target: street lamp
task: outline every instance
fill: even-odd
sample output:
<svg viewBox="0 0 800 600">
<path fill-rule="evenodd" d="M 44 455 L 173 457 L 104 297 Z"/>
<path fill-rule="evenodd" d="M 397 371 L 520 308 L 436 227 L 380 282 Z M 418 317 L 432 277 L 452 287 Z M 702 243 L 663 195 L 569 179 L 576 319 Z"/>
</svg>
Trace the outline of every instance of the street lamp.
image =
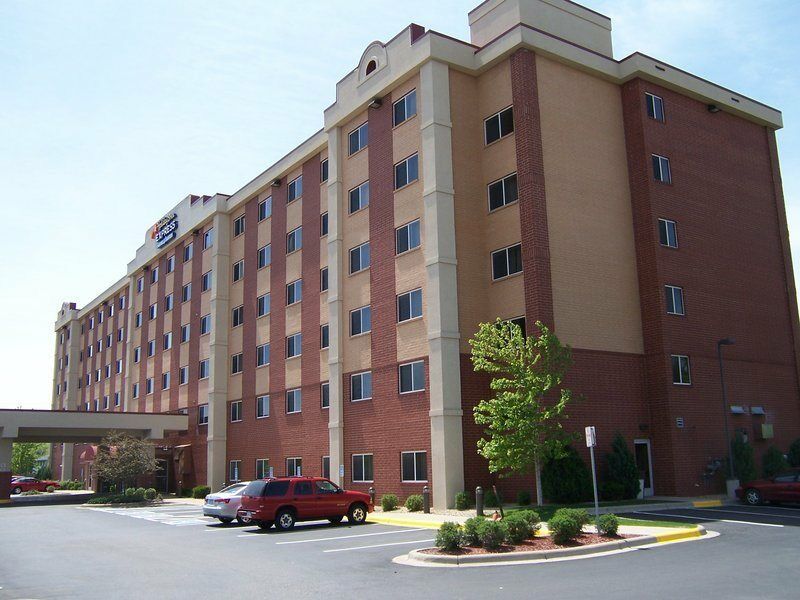
<svg viewBox="0 0 800 600">
<path fill-rule="evenodd" d="M 717 341 L 717 350 L 719 365 L 722 394 L 724 425 L 725 436 L 727 441 L 729 458 L 730 472 L 730 478 L 735 480 L 735 466 L 734 462 L 732 440 L 729 433 L 728 422 L 728 408 L 726 396 L 722 355 L 722 346 L 735 345 L 735 340 L 731 338 L 725 338 Z"/>
</svg>

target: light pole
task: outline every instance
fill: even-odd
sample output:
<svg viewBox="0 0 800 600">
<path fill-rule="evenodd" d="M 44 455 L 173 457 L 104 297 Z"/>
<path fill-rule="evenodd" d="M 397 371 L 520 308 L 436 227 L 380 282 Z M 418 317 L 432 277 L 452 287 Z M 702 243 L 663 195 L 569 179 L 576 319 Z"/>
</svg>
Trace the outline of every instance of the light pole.
<svg viewBox="0 0 800 600">
<path fill-rule="evenodd" d="M 735 344 L 735 340 L 731 338 L 725 338 L 717 341 L 717 350 L 719 365 L 722 394 L 724 425 L 724 430 L 728 448 L 730 471 L 730 479 L 735 479 L 735 466 L 734 462 L 732 440 L 729 433 L 728 422 L 728 406 L 726 396 L 726 391 L 724 379 L 724 374 L 722 354 L 722 346 L 732 345 Z"/>
</svg>

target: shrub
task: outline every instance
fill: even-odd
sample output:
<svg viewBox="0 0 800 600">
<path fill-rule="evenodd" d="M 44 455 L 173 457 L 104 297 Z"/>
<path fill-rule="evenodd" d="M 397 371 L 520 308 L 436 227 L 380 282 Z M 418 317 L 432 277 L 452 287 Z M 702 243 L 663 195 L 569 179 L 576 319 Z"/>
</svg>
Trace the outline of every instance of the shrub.
<svg viewBox="0 0 800 600">
<path fill-rule="evenodd" d="M 461 529 L 457 523 L 451 522 L 444 522 L 440 527 L 437 533 L 435 544 L 437 547 L 447 551 L 455 551 L 462 547 L 463 543 L 463 537 Z"/>
<path fill-rule="evenodd" d="M 790 445 L 788 455 L 788 460 L 791 467 L 800 467 L 800 438 L 798 438 Z"/>
<path fill-rule="evenodd" d="M 18 495 L 21 496 L 28 496 L 39 495 L 43 493 L 37 490 L 27 490 L 29 491 L 22 492 Z"/>
<path fill-rule="evenodd" d="M 398 497 L 394 494 L 384 494 L 381 499 L 381 506 L 383 511 L 386 512 L 394 510 L 398 507 L 399 502 Z"/>
<path fill-rule="evenodd" d="M 458 510 L 468 510 L 472 503 L 469 494 L 465 491 L 460 491 L 455 496 L 455 508 Z"/>
<path fill-rule="evenodd" d="M 541 474 L 543 495 L 549 502 L 569 504 L 582 502 L 588 500 L 592 497 L 592 484 L 590 472 L 584 461 L 576 450 L 570 446 L 565 446 L 564 455 L 558 458 L 552 458 L 544 463 Z"/>
<path fill-rule="evenodd" d="M 504 520 L 507 530 L 507 542 L 514 544 L 518 544 L 532 537 L 535 532 L 535 528 L 531 521 L 533 520 L 523 513 L 531 512 L 533 511 L 520 511 L 509 514 Z"/>
<path fill-rule="evenodd" d="M 156 489 L 152 488 L 149 488 L 145 490 L 145 499 L 149 500 L 153 500 L 157 497 L 157 493 Z"/>
<path fill-rule="evenodd" d="M 602 499 L 611 501 L 622 500 L 625 495 L 625 487 L 621 483 L 613 481 L 607 481 L 599 484 L 599 494 Z"/>
<path fill-rule="evenodd" d="M 46 464 L 37 466 L 34 470 L 34 476 L 41 480 L 49 480 L 53 477 L 51 468 Z"/>
<path fill-rule="evenodd" d="M 127 488 L 124 493 L 124 497 L 132 498 L 136 496 L 136 488 Z"/>
<path fill-rule="evenodd" d="M 532 528 L 535 533 L 540 527 L 540 514 L 533 510 L 521 510 L 511 514 L 518 516 L 528 522 Z"/>
<path fill-rule="evenodd" d="M 624 493 L 621 499 L 631 499 L 636 497 L 640 491 L 639 486 L 639 473 L 637 469 L 634 456 L 630 451 L 625 440 L 621 434 L 617 433 L 614 438 L 612 444 L 612 452 L 606 455 L 608 477 L 606 481 L 615 482 L 621 485 Z"/>
<path fill-rule="evenodd" d="M 520 506 L 527 506 L 531 504 L 531 493 L 527 490 L 520 490 L 517 495 L 517 504 Z"/>
<path fill-rule="evenodd" d="M 146 490 L 142 487 L 138 487 L 137 489 L 136 487 L 136 493 L 137 497 L 144 499 Z"/>
<path fill-rule="evenodd" d="M 762 458 L 762 473 L 765 478 L 770 478 L 780 473 L 784 472 L 789 468 L 789 464 L 782 452 L 774 446 L 770 446 L 764 454 Z"/>
<path fill-rule="evenodd" d="M 49 493 L 54 493 L 55 491 L 55 487 L 52 485 L 50 485 L 46 487 L 46 491 Z"/>
<path fill-rule="evenodd" d="M 76 480 L 65 480 L 60 482 L 60 488 L 67 490 L 83 490 L 84 486 L 83 482 Z"/>
<path fill-rule="evenodd" d="M 179 494 L 180 497 L 192 497 L 193 492 L 192 488 L 181 488 Z"/>
<path fill-rule="evenodd" d="M 599 534 L 606 536 L 613 536 L 617 535 L 619 524 L 618 518 L 612 512 L 607 514 L 603 514 L 599 516 L 597 526 Z"/>
<path fill-rule="evenodd" d="M 481 522 L 479 526 L 479 535 L 482 546 L 489 550 L 493 550 L 499 548 L 508 537 L 508 525 L 503 521 L 496 521 L 486 519 Z"/>
<path fill-rule="evenodd" d="M 422 495 L 410 495 L 406 500 L 405 505 L 406 509 L 410 512 L 417 512 L 422 510 L 424 502 Z"/>
<path fill-rule="evenodd" d="M 583 525 L 589 521 L 588 513 L 582 509 L 568 509 L 564 508 L 556 511 L 552 518 L 548 522 L 548 526 L 554 541 L 558 544 L 564 544 L 573 540 L 581 533 Z"/>
<path fill-rule="evenodd" d="M 500 502 L 498 497 L 495 493 L 491 488 L 484 488 L 484 506 L 489 507 L 496 508 L 500 506 Z"/>
<path fill-rule="evenodd" d="M 198 485 L 191 489 L 193 490 L 191 492 L 193 498 L 198 499 L 202 499 L 211 492 L 210 487 L 205 485 Z"/>
<path fill-rule="evenodd" d="M 745 440 L 741 434 L 737 432 L 733 441 L 733 449 L 735 473 L 741 482 L 746 482 L 755 480 L 757 475 L 755 465 L 754 452 L 752 446 Z"/>
<path fill-rule="evenodd" d="M 463 531 L 464 543 L 470 546 L 480 547 L 481 545 L 480 528 L 482 523 L 486 521 L 486 518 L 481 516 L 477 516 L 467 520 L 464 524 Z"/>
</svg>

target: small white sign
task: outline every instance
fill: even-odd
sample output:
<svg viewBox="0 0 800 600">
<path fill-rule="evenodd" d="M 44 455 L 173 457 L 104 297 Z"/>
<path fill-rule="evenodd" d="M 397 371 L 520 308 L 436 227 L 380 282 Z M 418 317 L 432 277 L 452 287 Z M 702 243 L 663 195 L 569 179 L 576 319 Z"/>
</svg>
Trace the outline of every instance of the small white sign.
<svg viewBox="0 0 800 600">
<path fill-rule="evenodd" d="M 591 448 L 596 446 L 596 432 L 594 426 L 588 426 L 585 428 L 586 446 Z"/>
<path fill-rule="evenodd" d="M 339 467 L 339 477 L 344 477 L 345 468 L 343 464 L 340 464 Z"/>
<path fill-rule="evenodd" d="M 269 478 L 273 478 L 274 476 L 274 467 L 270 466 L 269 468 L 269 472 L 268 476 Z"/>
</svg>

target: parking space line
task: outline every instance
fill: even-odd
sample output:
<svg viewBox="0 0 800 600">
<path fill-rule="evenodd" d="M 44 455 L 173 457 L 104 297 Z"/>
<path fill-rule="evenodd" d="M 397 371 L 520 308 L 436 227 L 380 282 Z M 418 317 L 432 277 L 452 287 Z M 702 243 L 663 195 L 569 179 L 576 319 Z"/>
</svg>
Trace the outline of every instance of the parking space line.
<svg viewBox="0 0 800 600">
<path fill-rule="evenodd" d="M 424 539 L 420 540 L 397 542 L 371 545 L 354 547 L 330 549 L 322 551 L 325 553 L 342 552 L 346 551 L 368 549 L 392 546 L 427 543 L 435 541 L 433 539 Z"/>
<path fill-rule="evenodd" d="M 690 509 L 692 510 L 710 512 L 721 513 L 736 514 L 760 516 L 774 517 L 796 519 L 800 519 L 800 515 L 779 515 L 772 513 L 768 513 L 748 511 L 720 509 Z"/>
<path fill-rule="evenodd" d="M 636 514 L 643 514 L 662 517 L 681 518 L 692 520 L 705 521 L 711 520 L 733 524 L 737 524 L 761 526 L 783 528 L 784 526 L 779 524 L 765 523 L 726 519 L 710 519 L 706 517 L 700 517 L 688 515 L 671 514 L 640 511 L 636 511 Z M 694 511 L 699 509 L 690 509 Z"/>
<path fill-rule="evenodd" d="M 406 533 L 425 530 L 425 528 L 413 528 L 411 529 L 407 529 L 396 531 L 389 531 L 368 533 L 322 538 L 307 539 L 276 542 L 276 545 L 295 544 L 328 541 L 374 536 Z"/>
</svg>

